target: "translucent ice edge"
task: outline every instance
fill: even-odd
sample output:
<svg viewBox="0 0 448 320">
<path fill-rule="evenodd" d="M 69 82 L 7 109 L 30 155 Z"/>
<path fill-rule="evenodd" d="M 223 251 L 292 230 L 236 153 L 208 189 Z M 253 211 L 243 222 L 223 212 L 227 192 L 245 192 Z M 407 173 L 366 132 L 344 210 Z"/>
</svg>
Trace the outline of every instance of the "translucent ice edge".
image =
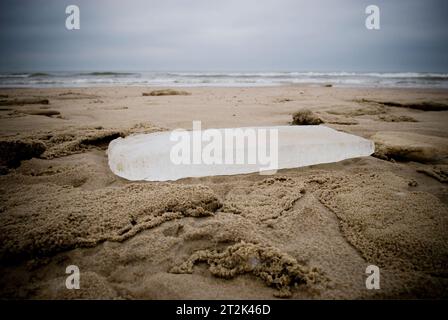
<svg viewBox="0 0 448 320">
<path fill-rule="evenodd" d="M 173 147 L 179 149 L 180 140 L 171 140 L 173 131 L 159 132 L 147 134 L 139 134 L 111 141 L 107 150 L 109 166 L 113 173 L 123 178 L 134 181 L 142 180 L 151 181 L 167 181 L 190 177 L 196 177 L 243 174 L 256 172 L 267 173 L 273 173 L 278 169 L 294 168 L 325 163 L 330 163 L 352 158 L 368 156 L 374 152 L 374 142 L 358 136 L 337 131 L 322 125 L 317 126 L 287 126 L 253 127 L 218 129 L 207 129 L 199 131 L 184 131 L 184 137 L 190 137 L 190 150 L 189 161 L 179 164 L 179 158 L 173 158 Z M 257 133 L 266 131 L 267 142 L 263 143 L 262 139 L 257 138 L 256 143 L 234 144 L 227 145 L 222 141 L 222 161 L 210 161 L 207 157 L 206 146 L 210 144 L 211 140 L 203 141 L 196 145 L 192 142 L 198 135 L 202 137 L 206 136 L 221 135 L 224 141 L 226 129 L 232 132 L 239 129 L 241 133 L 253 130 Z M 237 152 L 244 154 L 244 163 L 234 163 Z M 269 133 L 276 131 L 278 135 L 277 146 L 270 144 L 274 140 Z M 264 151 L 265 160 L 270 158 L 270 162 L 260 161 L 258 150 Z M 226 163 L 225 158 L 226 154 L 233 154 L 233 161 Z M 248 163 L 249 154 L 256 155 L 256 162 Z M 274 154 L 278 155 L 276 162 Z M 210 154 L 215 155 L 215 151 Z"/>
</svg>

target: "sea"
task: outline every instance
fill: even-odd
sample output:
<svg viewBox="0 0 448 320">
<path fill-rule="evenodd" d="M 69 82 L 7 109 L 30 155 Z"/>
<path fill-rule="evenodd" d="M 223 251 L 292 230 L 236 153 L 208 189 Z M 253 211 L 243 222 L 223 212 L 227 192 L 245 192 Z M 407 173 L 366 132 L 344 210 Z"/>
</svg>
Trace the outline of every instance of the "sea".
<svg viewBox="0 0 448 320">
<path fill-rule="evenodd" d="M 17 88 L 74 87 L 109 86 L 139 86 L 172 87 L 213 86 L 236 87 L 269 86 L 303 84 L 319 86 L 330 84 L 334 86 L 363 87 L 443 88 L 448 88 L 448 73 L 389 72 L 262 72 L 36 72 L 32 73 L 0 73 L 0 87 L 7 88 Z"/>
</svg>

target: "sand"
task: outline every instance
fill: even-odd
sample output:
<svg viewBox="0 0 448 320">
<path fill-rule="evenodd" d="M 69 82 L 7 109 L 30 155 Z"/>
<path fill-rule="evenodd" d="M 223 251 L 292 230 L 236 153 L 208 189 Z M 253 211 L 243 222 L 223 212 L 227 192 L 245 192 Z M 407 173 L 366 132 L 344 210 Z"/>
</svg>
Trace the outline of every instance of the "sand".
<svg viewBox="0 0 448 320">
<path fill-rule="evenodd" d="M 0 109 L 0 298 L 55 299 L 278 299 L 448 298 L 448 292 L 448 125 L 448 91 L 423 89 L 382 89 L 301 86 L 241 88 L 182 88 L 182 95 L 145 95 L 160 88 L 131 87 L 36 89 L 1 89 L 2 105 Z M 109 140 L 135 133 L 143 133 L 180 128 L 191 129 L 193 120 L 202 120 L 202 128 L 215 128 L 291 124 L 294 112 L 305 110 L 332 128 L 374 140 L 377 148 L 373 156 L 334 163 L 280 171 L 271 177 L 254 174 L 183 179 L 175 182 L 129 182 L 114 175 L 108 168 L 106 150 Z M 65 268 L 73 263 L 81 269 L 81 290 L 65 289 Z M 381 290 L 366 290 L 366 267 L 372 263 L 381 269 Z"/>
</svg>

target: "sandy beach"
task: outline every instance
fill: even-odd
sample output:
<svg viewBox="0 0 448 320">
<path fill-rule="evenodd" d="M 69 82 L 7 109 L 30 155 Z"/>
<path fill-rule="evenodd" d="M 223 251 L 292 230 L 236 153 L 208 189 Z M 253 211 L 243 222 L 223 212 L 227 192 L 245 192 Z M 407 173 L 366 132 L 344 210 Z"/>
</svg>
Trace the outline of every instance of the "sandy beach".
<svg viewBox="0 0 448 320">
<path fill-rule="evenodd" d="M 53 299 L 91 298 L 98 299 L 331 299 L 448 298 L 448 89 L 360 88 L 297 85 L 262 87 L 186 87 L 187 95 L 152 96 L 143 94 L 159 88 L 143 87 L 122 87 L 0 89 L 0 189 L 0 298 Z M 376 141 L 375 155 L 335 163 L 283 170 L 272 176 L 254 174 L 183 179 L 172 182 L 131 182 L 115 176 L 109 169 L 106 151 L 109 142 L 118 137 L 180 128 L 191 129 L 193 120 L 201 120 L 203 128 L 290 125 L 294 111 L 309 109 L 329 127 Z M 366 290 L 365 282 L 367 265 L 377 265 L 381 271 L 381 290 Z M 67 265 L 77 265 L 81 271 L 81 290 L 67 290 L 65 286 Z"/>
</svg>

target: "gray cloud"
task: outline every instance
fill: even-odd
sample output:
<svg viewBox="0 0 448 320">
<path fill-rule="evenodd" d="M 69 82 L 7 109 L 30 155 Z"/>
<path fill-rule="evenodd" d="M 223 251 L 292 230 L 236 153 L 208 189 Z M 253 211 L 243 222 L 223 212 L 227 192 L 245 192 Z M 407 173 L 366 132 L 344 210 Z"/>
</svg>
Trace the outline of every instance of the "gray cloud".
<svg viewBox="0 0 448 320">
<path fill-rule="evenodd" d="M 393 1 L 381 0 L 303 0 L 171 0 L 129 1 L 109 0 L 33 0 L 2 0 L 0 4 L 0 71 L 100 70 L 288 70 L 339 71 L 417 71 L 448 72 L 448 1 L 397 0 Z M 381 10 L 381 31 L 369 31 L 364 27 L 365 9 L 368 4 L 377 4 Z M 65 7 L 70 4 L 79 5 L 81 13 L 81 30 L 69 31 L 65 29 Z"/>
</svg>

